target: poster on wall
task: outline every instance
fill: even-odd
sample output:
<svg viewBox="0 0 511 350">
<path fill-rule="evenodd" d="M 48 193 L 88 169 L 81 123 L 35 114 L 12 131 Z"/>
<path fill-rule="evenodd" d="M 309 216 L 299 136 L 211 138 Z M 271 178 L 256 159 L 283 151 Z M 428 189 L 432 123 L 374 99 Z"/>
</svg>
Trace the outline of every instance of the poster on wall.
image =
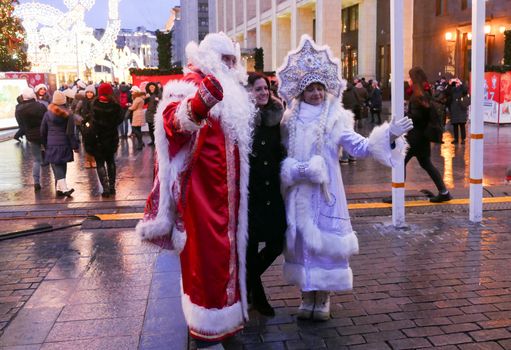
<svg viewBox="0 0 511 350">
<path fill-rule="evenodd" d="M 24 79 L 0 79 L 0 129 L 18 126 L 14 115 L 15 111 L 15 107 L 17 103 L 17 98 L 21 93 L 22 90 L 27 87 L 27 81 Z"/>
<path fill-rule="evenodd" d="M 511 72 L 507 72 L 502 74 L 501 73 L 500 82 L 500 96 L 499 100 L 500 104 L 499 123 L 511 123 Z"/>
<path fill-rule="evenodd" d="M 484 115 L 484 122 L 499 123 L 499 112 L 500 90 L 500 78 L 501 74 L 494 72 L 485 72 L 483 109 Z"/>
</svg>

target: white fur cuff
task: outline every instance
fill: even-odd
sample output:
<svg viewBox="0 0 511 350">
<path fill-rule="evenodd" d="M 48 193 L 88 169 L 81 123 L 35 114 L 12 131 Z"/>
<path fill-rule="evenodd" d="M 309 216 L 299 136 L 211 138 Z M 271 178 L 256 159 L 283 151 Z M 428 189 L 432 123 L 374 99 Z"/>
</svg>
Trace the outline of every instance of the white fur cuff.
<svg viewBox="0 0 511 350">
<path fill-rule="evenodd" d="M 204 124 L 198 124 L 192 120 L 189 111 L 188 106 L 189 100 L 194 96 L 189 96 L 183 100 L 179 105 L 176 111 L 176 118 L 182 131 L 195 132 L 199 130 Z"/>
<path fill-rule="evenodd" d="M 368 149 L 373 157 L 382 164 L 391 167 L 393 167 L 401 162 L 406 154 L 407 144 L 403 137 L 397 138 L 395 142 L 396 146 L 393 150 L 391 147 L 389 125 L 387 122 L 382 125 L 374 128 L 369 137 Z"/>
<path fill-rule="evenodd" d="M 293 169 L 296 165 L 298 162 L 296 159 L 288 157 L 281 164 L 280 176 L 281 178 L 281 185 L 285 188 L 290 187 L 296 183 L 295 179 L 293 177 L 292 172 L 293 174 Z"/>
<path fill-rule="evenodd" d="M 319 184 L 324 183 L 328 183 L 329 179 L 328 173 L 326 165 L 324 158 L 318 155 L 314 155 L 310 160 L 308 164 L 308 168 L 307 171 L 309 180 L 313 183 Z"/>
</svg>

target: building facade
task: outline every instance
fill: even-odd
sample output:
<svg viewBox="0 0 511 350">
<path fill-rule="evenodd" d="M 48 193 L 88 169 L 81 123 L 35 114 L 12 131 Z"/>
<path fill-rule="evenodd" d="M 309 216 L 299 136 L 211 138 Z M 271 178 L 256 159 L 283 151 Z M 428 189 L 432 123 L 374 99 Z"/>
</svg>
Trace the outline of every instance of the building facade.
<svg viewBox="0 0 511 350">
<path fill-rule="evenodd" d="M 374 78 L 381 82 L 384 88 L 389 86 L 391 81 L 390 28 L 390 0 L 216 0 L 214 4 L 216 11 L 215 17 L 216 25 L 211 31 L 223 31 L 240 43 L 246 53 L 255 48 L 264 48 L 264 71 L 275 71 L 282 63 L 288 51 L 296 47 L 302 34 L 309 34 L 320 44 L 327 44 L 342 62 L 343 76 L 348 79 L 362 76 L 370 79 Z M 410 67 L 418 65 L 424 67 L 430 79 L 434 80 L 439 76 L 458 76 L 463 79 L 468 79 L 470 68 L 471 38 L 471 0 L 404 0 L 403 5 L 404 73 L 407 78 Z M 487 64 L 500 64 L 503 57 L 504 38 L 503 31 L 511 28 L 511 0 L 489 0 L 485 2 L 487 7 L 486 50 Z M 252 69 L 253 63 L 248 55 L 247 68 Z"/>
<path fill-rule="evenodd" d="M 191 41 L 200 42 L 210 31 L 210 27 L 215 27 L 214 13 L 215 7 L 215 0 L 185 0 L 180 2 L 180 6 L 173 9 L 175 18 L 174 22 L 172 40 L 172 63 L 178 65 L 183 65 L 186 61 L 186 57 L 185 48 L 187 43 Z"/>
<path fill-rule="evenodd" d="M 144 67 L 158 67 L 158 47 L 155 32 L 147 30 L 145 27 L 138 27 L 134 30 L 128 29 L 121 29 L 118 35 L 116 42 L 117 47 L 123 49 L 121 48 L 127 47 L 141 59 Z"/>
</svg>

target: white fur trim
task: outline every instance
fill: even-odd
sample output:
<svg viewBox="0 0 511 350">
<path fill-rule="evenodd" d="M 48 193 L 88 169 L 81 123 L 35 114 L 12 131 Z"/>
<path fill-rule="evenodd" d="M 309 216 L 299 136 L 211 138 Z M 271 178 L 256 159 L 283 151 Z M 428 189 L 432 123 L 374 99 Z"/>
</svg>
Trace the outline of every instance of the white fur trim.
<svg viewBox="0 0 511 350">
<path fill-rule="evenodd" d="M 407 144 L 403 137 L 396 138 L 396 147 L 391 150 L 390 141 L 389 124 L 386 122 L 380 126 L 375 127 L 368 138 L 369 141 L 368 148 L 372 156 L 381 163 L 387 166 L 392 167 L 400 163 L 406 154 Z"/>
<path fill-rule="evenodd" d="M 280 176 L 282 189 L 284 189 L 291 186 L 295 184 L 296 182 L 292 175 L 292 171 L 298 162 L 297 160 L 293 158 L 288 157 L 281 162 Z"/>
<path fill-rule="evenodd" d="M 212 335 L 226 333 L 238 329 L 244 322 L 244 314 L 241 302 L 237 302 L 230 306 L 225 307 L 221 309 L 209 309 L 192 303 L 190 297 L 182 292 L 182 299 L 181 297 L 183 312 L 187 323 L 189 327 L 199 332 Z"/>
<path fill-rule="evenodd" d="M 176 182 L 179 174 L 183 169 L 189 155 L 189 148 L 185 146 L 178 153 L 171 161 L 168 149 L 169 145 L 164 127 L 163 112 L 169 104 L 176 101 L 175 95 L 171 95 L 173 91 L 178 93 L 187 89 L 191 89 L 191 85 L 180 84 L 174 85 L 178 81 L 171 81 L 164 86 L 163 97 L 158 106 L 155 116 L 155 139 L 156 153 L 159 169 L 158 176 L 160 188 L 159 195 L 159 206 L 157 215 L 154 220 L 140 221 L 135 228 L 142 240 L 154 238 L 172 234 L 172 243 L 177 253 L 181 252 L 186 242 L 186 232 L 182 232 L 174 228 L 176 212 L 176 204 L 172 194 L 170 186 Z"/>
<path fill-rule="evenodd" d="M 197 85 L 191 82 L 180 80 L 170 80 L 164 87 L 163 91 L 162 96 L 170 98 L 170 102 L 175 102 L 182 101 L 186 97 L 195 94 L 196 90 L 198 89 Z"/>
<path fill-rule="evenodd" d="M 188 102 L 194 96 L 189 96 L 181 102 L 177 108 L 176 113 L 176 118 L 179 124 L 180 130 L 191 132 L 195 132 L 201 129 L 204 124 L 198 124 L 191 120 L 188 111 Z"/>
<path fill-rule="evenodd" d="M 328 183 L 329 179 L 328 170 L 325 161 L 323 157 L 318 155 L 314 155 L 309 161 L 307 171 L 310 182 L 318 184 L 321 183 Z"/>
<path fill-rule="evenodd" d="M 302 265 L 285 262 L 284 267 L 284 278 L 290 283 L 297 285 L 303 291 L 315 291 L 319 290 L 324 291 L 340 291 L 351 290 L 353 287 L 353 274 L 350 267 L 344 268 L 340 268 L 326 269 L 317 267 L 305 269 Z"/>
</svg>

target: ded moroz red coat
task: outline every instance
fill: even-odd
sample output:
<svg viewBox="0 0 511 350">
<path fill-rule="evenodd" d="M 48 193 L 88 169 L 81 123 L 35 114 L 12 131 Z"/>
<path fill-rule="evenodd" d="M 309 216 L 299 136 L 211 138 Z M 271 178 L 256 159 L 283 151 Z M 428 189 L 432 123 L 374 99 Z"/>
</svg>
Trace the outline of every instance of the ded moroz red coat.
<svg viewBox="0 0 511 350">
<path fill-rule="evenodd" d="M 163 97 L 155 117 L 155 129 L 157 157 L 154 184 L 146 204 L 144 220 L 137 225 L 137 230 L 145 239 L 180 252 L 182 276 L 182 306 L 191 334 L 194 338 L 209 341 L 223 340 L 241 329 L 248 318 L 245 279 L 245 254 L 247 239 L 247 206 L 251 121 L 254 111 L 244 87 L 235 79 L 228 78 L 222 74 L 216 75 L 224 90 L 224 100 L 211 109 L 205 123 L 199 126 L 191 121 L 187 113 L 187 102 L 195 93 L 199 84 L 206 74 L 193 67 L 181 80 L 169 82 L 164 88 Z"/>
</svg>

